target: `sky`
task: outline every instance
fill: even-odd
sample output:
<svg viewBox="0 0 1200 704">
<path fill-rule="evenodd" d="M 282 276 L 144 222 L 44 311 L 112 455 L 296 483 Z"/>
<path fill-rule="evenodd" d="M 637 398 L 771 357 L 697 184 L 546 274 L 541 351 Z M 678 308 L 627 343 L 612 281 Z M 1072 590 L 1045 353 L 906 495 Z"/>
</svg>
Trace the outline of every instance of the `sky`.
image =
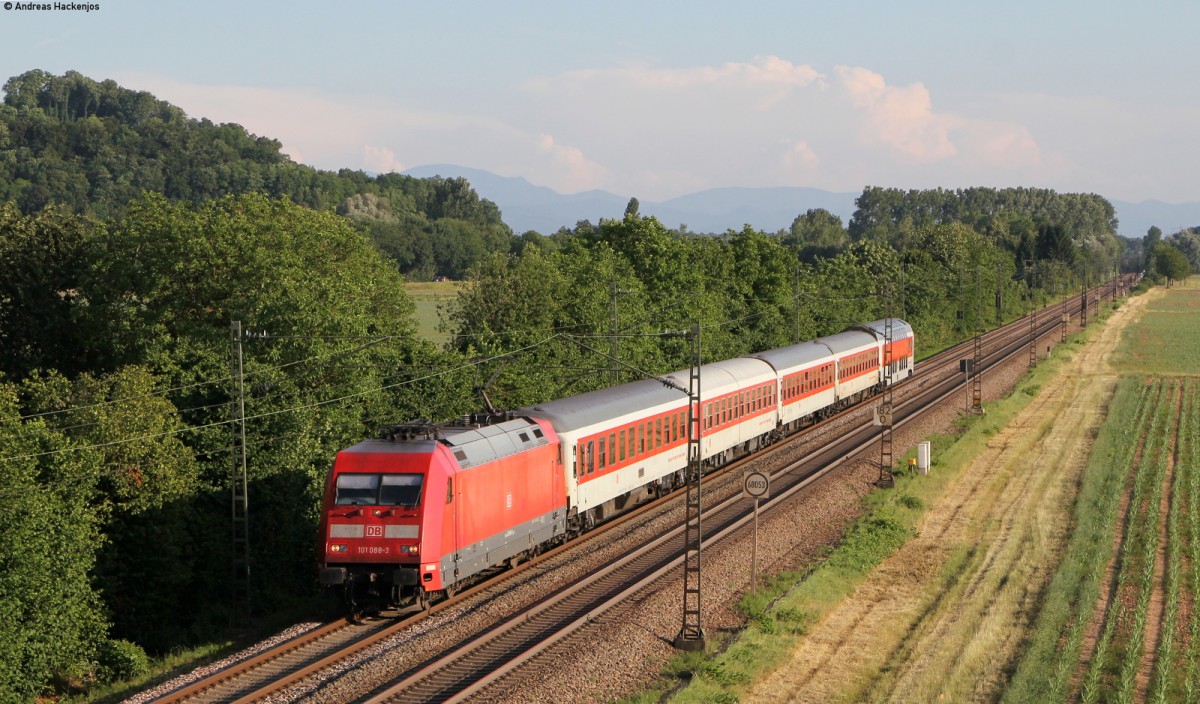
<svg viewBox="0 0 1200 704">
<path fill-rule="evenodd" d="M 425 1 L 273 2 L 94 0 L 73 4 L 96 9 L 22 10 L 15 1 L 0 12 L 0 81 L 36 68 L 59 74 L 70 70 L 152 94 L 182 108 L 190 117 L 240 124 L 256 135 L 277 138 L 292 159 L 319 168 L 389 172 L 430 164 L 451 164 L 516 176 L 566 194 L 597 189 L 653 202 L 716 187 L 804 186 L 852 194 L 869 185 L 907 189 L 1022 186 L 1098 194 L 1114 200 L 1200 201 L 1200 59 L 1194 46 L 1200 1 L 1010 0 L 1004 2 L 843 0 L 759 2 L 522 2 Z"/>
</svg>

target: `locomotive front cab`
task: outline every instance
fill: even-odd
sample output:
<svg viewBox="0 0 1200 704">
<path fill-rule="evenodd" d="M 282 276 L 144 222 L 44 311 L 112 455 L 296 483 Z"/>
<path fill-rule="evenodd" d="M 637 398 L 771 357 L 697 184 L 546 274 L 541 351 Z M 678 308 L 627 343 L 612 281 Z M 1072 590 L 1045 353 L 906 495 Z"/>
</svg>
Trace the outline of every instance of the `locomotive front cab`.
<svg viewBox="0 0 1200 704">
<path fill-rule="evenodd" d="M 425 529 L 436 510 L 430 510 L 432 485 L 438 483 L 438 472 L 429 472 L 430 449 L 397 444 L 382 445 L 369 441 L 339 454 L 327 485 L 322 520 L 320 581 L 323 586 L 343 589 L 346 600 L 352 605 L 422 607 L 427 590 L 435 586 L 428 577 L 422 582 L 422 544 L 425 540 L 430 554 L 437 554 L 438 531 Z"/>
</svg>

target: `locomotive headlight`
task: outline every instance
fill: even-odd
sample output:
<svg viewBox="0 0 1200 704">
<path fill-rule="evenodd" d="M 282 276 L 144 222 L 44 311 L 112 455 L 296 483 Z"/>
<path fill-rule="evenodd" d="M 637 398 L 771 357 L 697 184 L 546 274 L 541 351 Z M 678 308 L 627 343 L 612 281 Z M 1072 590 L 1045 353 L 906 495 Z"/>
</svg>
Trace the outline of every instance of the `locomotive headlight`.
<svg viewBox="0 0 1200 704">
<path fill-rule="evenodd" d="M 409 554 L 414 555 L 419 552 L 419 545 L 407 545 L 403 546 L 400 546 L 400 552 L 403 554 Z"/>
<path fill-rule="evenodd" d="M 348 553 L 348 545 L 344 544 L 330 544 L 328 548 L 328 553 Z"/>
</svg>

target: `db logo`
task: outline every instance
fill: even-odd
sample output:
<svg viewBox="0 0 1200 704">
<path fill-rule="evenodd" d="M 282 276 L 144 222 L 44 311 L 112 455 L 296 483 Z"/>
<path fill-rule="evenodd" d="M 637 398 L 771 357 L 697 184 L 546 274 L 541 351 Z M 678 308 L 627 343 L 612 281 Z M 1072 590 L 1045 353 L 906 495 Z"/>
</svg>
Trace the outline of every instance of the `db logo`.
<svg viewBox="0 0 1200 704">
<path fill-rule="evenodd" d="M 366 537 L 371 538 L 376 538 L 383 537 L 383 533 L 384 531 L 383 526 L 379 526 L 366 526 L 366 532 L 365 530 Z"/>
</svg>

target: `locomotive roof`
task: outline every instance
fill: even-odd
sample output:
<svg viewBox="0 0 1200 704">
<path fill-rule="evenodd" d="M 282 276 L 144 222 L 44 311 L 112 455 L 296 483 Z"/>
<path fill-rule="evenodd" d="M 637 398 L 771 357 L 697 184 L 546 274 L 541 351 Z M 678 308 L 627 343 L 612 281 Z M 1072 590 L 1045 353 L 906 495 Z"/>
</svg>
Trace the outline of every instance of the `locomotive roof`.
<svg viewBox="0 0 1200 704">
<path fill-rule="evenodd" d="M 447 446 L 462 468 L 483 464 L 528 449 L 545 445 L 549 442 L 538 424 L 522 417 L 490 425 L 442 426 L 437 429 L 438 438 L 435 442 L 432 438 L 376 439 L 363 441 L 343 451 L 358 453 L 432 453 L 438 443 Z"/>
<path fill-rule="evenodd" d="M 474 426 L 451 426 L 442 429 L 443 442 L 450 447 L 452 453 L 462 468 L 482 464 L 529 449 L 548 444 L 543 432 L 536 423 L 524 418 L 517 418 L 492 425 Z"/>
<path fill-rule="evenodd" d="M 613 387 L 593 391 L 561 399 L 549 401 L 521 410 L 516 413 L 550 419 L 558 431 L 567 432 L 590 426 L 629 413 L 635 413 L 666 405 L 686 406 L 686 393 L 666 386 L 657 380 L 645 379 Z M 772 371 L 760 361 L 746 358 L 736 358 L 704 365 L 700 369 L 702 394 L 704 398 L 772 378 Z M 682 370 L 662 376 L 683 388 L 689 385 L 690 370 Z"/>
</svg>

